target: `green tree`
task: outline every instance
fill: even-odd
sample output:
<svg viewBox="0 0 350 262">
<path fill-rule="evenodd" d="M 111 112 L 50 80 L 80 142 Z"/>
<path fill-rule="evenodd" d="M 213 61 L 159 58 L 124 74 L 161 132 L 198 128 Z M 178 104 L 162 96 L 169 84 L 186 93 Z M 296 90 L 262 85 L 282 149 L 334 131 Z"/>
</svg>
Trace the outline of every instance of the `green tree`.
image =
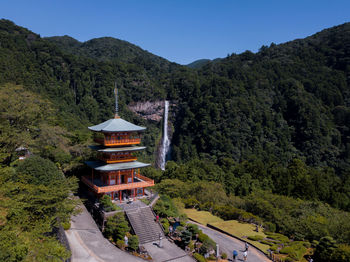
<svg viewBox="0 0 350 262">
<path fill-rule="evenodd" d="M 128 242 L 128 246 L 131 250 L 136 251 L 138 250 L 139 246 L 139 239 L 137 235 L 133 235 L 129 238 Z"/>
<path fill-rule="evenodd" d="M 336 240 L 335 242 L 332 237 L 327 236 L 320 239 L 320 241 L 315 250 L 314 256 L 317 261 L 331 261 L 331 257 L 333 253 L 336 249 L 337 248 L 336 244 Z"/>
<path fill-rule="evenodd" d="M 125 216 L 123 212 L 120 212 L 115 215 L 107 220 L 105 228 L 104 233 L 107 238 L 111 238 L 115 241 L 124 239 L 125 234 L 130 231 L 130 228 L 127 221 L 126 222 Z"/>
<path fill-rule="evenodd" d="M 184 247 L 188 245 L 190 242 L 192 238 L 192 234 L 189 230 L 185 230 L 181 232 L 181 237 L 180 235 L 182 243 L 182 244 Z"/>
</svg>

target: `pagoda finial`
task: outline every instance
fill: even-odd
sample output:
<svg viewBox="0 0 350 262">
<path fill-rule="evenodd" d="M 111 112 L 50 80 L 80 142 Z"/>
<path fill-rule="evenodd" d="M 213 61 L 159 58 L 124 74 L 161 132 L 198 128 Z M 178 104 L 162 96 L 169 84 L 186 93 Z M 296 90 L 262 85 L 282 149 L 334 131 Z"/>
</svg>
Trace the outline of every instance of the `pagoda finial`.
<svg viewBox="0 0 350 262">
<path fill-rule="evenodd" d="M 120 118 L 120 116 L 118 114 L 118 94 L 117 83 L 115 80 L 115 86 L 114 90 L 115 98 L 115 117 L 113 118 Z"/>
</svg>

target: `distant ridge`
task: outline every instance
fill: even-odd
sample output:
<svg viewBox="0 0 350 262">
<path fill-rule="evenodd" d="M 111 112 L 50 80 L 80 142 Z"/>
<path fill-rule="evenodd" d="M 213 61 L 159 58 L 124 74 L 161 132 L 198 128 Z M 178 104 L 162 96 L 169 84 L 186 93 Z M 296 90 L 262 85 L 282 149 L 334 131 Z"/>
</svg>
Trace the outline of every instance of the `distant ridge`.
<svg viewBox="0 0 350 262">
<path fill-rule="evenodd" d="M 45 39 L 53 43 L 63 50 L 71 54 L 88 57 L 94 59 L 105 62 L 117 61 L 121 62 L 132 63 L 140 59 L 144 60 L 145 58 L 148 62 L 166 65 L 171 63 L 165 59 L 150 53 L 147 51 L 129 42 L 111 37 L 104 37 L 96 38 L 89 40 L 85 42 L 81 42 L 69 36 L 65 35 L 61 36 L 45 37 Z"/>
<path fill-rule="evenodd" d="M 199 69 L 210 62 L 212 61 L 209 59 L 200 59 L 198 60 L 197 60 L 191 63 L 186 65 L 188 67 L 195 69 Z"/>
<path fill-rule="evenodd" d="M 221 61 L 223 59 L 221 58 L 217 58 L 212 60 L 208 59 L 200 59 L 193 62 L 189 64 L 185 65 L 186 66 L 193 69 L 200 69 L 206 65 L 212 63 L 216 63 Z"/>
</svg>

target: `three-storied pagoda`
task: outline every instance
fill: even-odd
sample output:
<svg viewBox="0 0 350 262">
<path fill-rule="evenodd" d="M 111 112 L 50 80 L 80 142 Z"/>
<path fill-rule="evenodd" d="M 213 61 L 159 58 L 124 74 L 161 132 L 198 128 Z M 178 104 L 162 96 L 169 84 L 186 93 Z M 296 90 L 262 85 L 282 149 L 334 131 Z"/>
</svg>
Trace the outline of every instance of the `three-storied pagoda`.
<svg viewBox="0 0 350 262">
<path fill-rule="evenodd" d="M 120 118 L 118 114 L 118 102 L 117 89 L 115 89 L 116 103 L 116 111 L 114 119 L 111 119 L 99 124 L 88 128 L 95 132 L 95 140 L 99 145 L 90 147 L 98 151 L 98 161 L 87 161 L 86 163 L 91 169 L 91 174 L 82 177 L 82 182 L 86 184 L 93 193 L 99 198 L 106 194 L 110 196 L 112 200 L 118 200 L 122 201 L 130 198 L 134 198 L 144 196 L 146 187 L 154 186 L 154 181 L 140 174 L 140 169 L 149 166 L 149 164 L 139 162 L 133 152 L 145 149 L 145 147 L 138 146 L 141 142 L 140 133 L 147 128 L 139 126 L 133 124 Z"/>
</svg>

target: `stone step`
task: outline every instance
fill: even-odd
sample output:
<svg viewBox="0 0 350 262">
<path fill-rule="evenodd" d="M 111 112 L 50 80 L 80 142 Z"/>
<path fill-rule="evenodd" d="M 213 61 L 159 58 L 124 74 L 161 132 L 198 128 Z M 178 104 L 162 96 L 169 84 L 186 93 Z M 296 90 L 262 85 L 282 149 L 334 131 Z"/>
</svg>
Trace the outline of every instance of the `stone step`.
<svg viewBox="0 0 350 262">
<path fill-rule="evenodd" d="M 148 242 L 155 241 L 159 240 L 159 233 L 161 233 L 161 236 L 164 237 L 164 234 L 161 228 L 158 223 L 155 222 L 155 217 L 152 211 L 149 207 L 145 207 L 147 208 L 141 208 L 136 210 L 132 210 L 126 211 L 127 216 L 134 231 L 137 236 L 138 234 L 140 243 L 143 244 Z"/>
</svg>

